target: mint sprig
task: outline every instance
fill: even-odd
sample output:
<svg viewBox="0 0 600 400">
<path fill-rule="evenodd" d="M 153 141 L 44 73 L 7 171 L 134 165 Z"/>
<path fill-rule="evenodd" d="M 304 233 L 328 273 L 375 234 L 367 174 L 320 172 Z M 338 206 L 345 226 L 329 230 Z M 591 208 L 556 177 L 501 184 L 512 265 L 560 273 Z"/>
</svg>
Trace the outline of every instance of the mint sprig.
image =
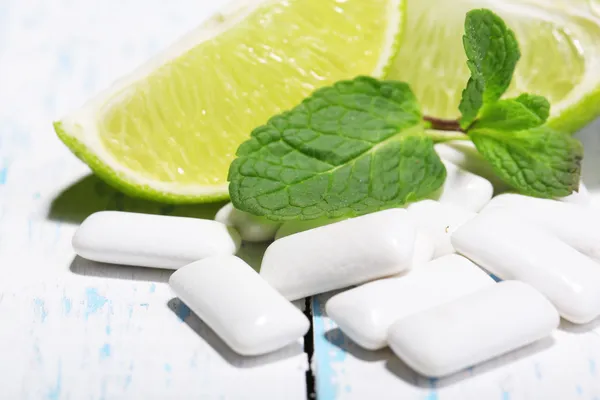
<svg viewBox="0 0 600 400">
<path fill-rule="evenodd" d="M 583 153 L 581 144 L 566 133 L 558 132 L 545 125 L 551 106 L 544 97 L 525 93 L 515 98 L 501 99 L 510 83 L 520 54 L 515 35 L 498 16 L 488 9 L 471 10 L 466 17 L 463 41 L 471 75 L 463 92 L 459 109 L 462 115 L 459 120 L 445 120 L 421 114 L 416 98 L 406 83 L 360 77 L 319 89 L 292 110 L 277 115 L 251 133 L 251 138 L 240 146 L 229 172 L 231 201 L 238 209 L 277 220 L 354 216 L 397 206 L 428 197 L 443 184 L 446 174 L 445 168 L 433 148 L 434 143 L 454 138 L 473 141 L 477 149 L 490 163 L 500 178 L 524 194 L 549 198 L 567 195 L 578 188 Z M 454 134 L 440 135 L 440 130 L 458 131 Z"/>
</svg>

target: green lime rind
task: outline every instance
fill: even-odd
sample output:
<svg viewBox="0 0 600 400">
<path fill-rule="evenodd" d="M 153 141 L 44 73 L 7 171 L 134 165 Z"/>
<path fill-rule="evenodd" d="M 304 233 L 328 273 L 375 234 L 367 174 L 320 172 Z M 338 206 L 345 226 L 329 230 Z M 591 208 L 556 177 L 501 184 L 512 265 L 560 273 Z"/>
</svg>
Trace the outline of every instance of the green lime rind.
<svg viewBox="0 0 600 400">
<path fill-rule="evenodd" d="M 594 90 L 588 93 L 576 103 L 571 105 L 556 116 L 551 116 L 547 123 L 551 127 L 559 131 L 565 132 L 573 134 L 575 133 L 600 116 L 600 86 Z"/>
<path fill-rule="evenodd" d="M 155 189 L 148 185 L 142 185 L 129 179 L 125 176 L 116 172 L 112 168 L 102 161 L 91 151 L 78 140 L 66 132 L 61 121 L 57 121 L 52 124 L 59 139 L 70 149 L 72 153 L 89 166 L 92 171 L 101 179 L 114 188 L 132 197 L 146 199 L 165 203 L 176 204 L 189 204 L 215 202 L 229 199 L 229 194 L 226 187 L 222 190 L 215 190 L 216 193 L 196 195 L 190 195 L 160 191 Z"/>
</svg>

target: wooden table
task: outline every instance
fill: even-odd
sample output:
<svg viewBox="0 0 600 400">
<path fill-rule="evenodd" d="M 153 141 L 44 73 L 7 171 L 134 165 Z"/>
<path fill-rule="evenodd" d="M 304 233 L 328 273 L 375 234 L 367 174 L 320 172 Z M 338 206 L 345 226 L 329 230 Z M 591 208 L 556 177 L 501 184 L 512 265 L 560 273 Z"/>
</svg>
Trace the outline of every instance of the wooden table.
<svg viewBox="0 0 600 400">
<path fill-rule="evenodd" d="M 600 399 L 600 339 L 595 322 L 582 328 L 566 325 L 551 339 L 444 380 L 434 381 L 417 376 L 387 351 L 372 353 L 363 351 L 345 339 L 322 311 L 327 295 L 314 298 L 314 353 L 299 342 L 266 357 L 243 358 L 234 354 L 172 293 L 166 284 L 170 271 L 103 265 L 75 257 L 69 242 L 78 224 L 91 212 L 110 209 L 211 218 L 220 205 L 173 207 L 128 198 L 102 183 L 58 141 L 50 124 L 212 14 L 220 4 L 206 1 L 110 0 L 99 2 L 88 0 L 3 0 L 0 9 L 0 399 L 306 399 L 310 356 L 319 399 L 561 399 Z M 598 124 L 585 131 L 592 152 L 600 153 Z M 244 247 L 243 257 L 255 263 L 261 252 L 261 247 Z M 600 187 L 597 177 L 591 176 L 590 182 Z M 600 170 L 595 164 L 589 170 Z"/>
</svg>

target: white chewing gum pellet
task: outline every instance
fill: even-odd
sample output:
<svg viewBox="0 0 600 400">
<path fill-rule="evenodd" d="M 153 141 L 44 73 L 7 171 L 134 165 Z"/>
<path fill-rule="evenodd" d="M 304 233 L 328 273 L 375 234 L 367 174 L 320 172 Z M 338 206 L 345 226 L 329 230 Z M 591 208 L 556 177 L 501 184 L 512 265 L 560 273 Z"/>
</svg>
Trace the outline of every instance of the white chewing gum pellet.
<svg viewBox="0 0 600 400">
<path fill-rule="evenodd" d="M 284 222 L 278 230 L 275 236 L 275 240 L 277 240 L 290 235 L 302 232 L 320 227 L 344 220 L 347 218 L 327 219 L 319 218 L 321 219 L 305 220 L 306 221 L 297 220 Z M 414 248 L 412 266 L 416 266 L 421 265 L 431 260 L 435 252 L 435 243 L 429 234 L 421 231 L 417 231 Z"/>
<path fill-rule="evenodd" d="M 443 161 L 447 172 L 446 179 L 444 183 L 434 196 L 434 199 L 443 204 L 450 204 L 474 212 L 480 211 L 491 199 L 494 191 L 492 184 L 486 179 L 460 168 L 452 163 L 447 161 Z"/>
<path fill-rule="evenodd" d="M 516 281 L 504 281 L 484 288 L 455 300 L 399 320 L 390 327 L 388 338 L 389 345 L 396 355 L 417 372 L 428 377 L 442 377 L 519 348 L 549 336 L 558 326 L 560 319 L 552 304 L 541 294 L 527 284 Z"/>
<path fill-rule="evenodd" d="M 234 256 L 217 256 L 195 262 L 179 269 L 169 278 L 169 284 L 178 297 L 211 328 L 228 345 L 239 354 L 248 356 L 264 354 L 281 348 L 297 340 L 306 334 L 311 323 L 302 312 L 270 286 L 245 262 Z"/>
<path fill-rule="evenodd" d="M 298 233 L 317 228 L 323 226 L 342 221 L 347 218 L 316 218 L 318 219 L 304 220 L 297 220 L 287 221 L 283 223 L 277 231 L 275 235 L 275 240 L 277 240 L 290 235 Z"/>
<path fill-rule="evenodd" d="M 490 163 L 482 157 L 475 147 L 473 143 L 469 141 L 449 141 L 451 142 L 439 143 L 434 146 L 435 150 L 442 160 L 446 160 L 463 169 L 480 176 L 488 180 L 493 185 L 495 193 L 501 193 L 511 188 L 500 179 L 493 169 Z"/>
<path fill-rule="evenodd" d="M 104 211 L 92 214 L 81 225 L 74 236 L 72 242 L 74 250 L 79 256 L 94 261 L 117 264 L 161 268 L 176 269 L 191 262 L 211 256 L 235 254 L 240 245 L 240 237 L 234 229 L 215 221 L 192 218 L 112 211 Z"/>
<path fill-rule="evenodd" d="M 276 232 L 279 228 L 281 223 L 269 220 L 264 217 L 255 216 L 246 212 L 238 210 L 233 207 L 232 203 L 228 203 L 219 210 L 215 216 L 215 220 L 224 224 L 235 228 L 239 233 L 243 241 L 252 242 L 261 242 L 273 240 Z"/>
<path fill-rule="evenodd" d="M 433 241 L 435 249 L 433 259 L 454 252 L 454 248 L 451 243 L 450 238 L 451 233 L 468 220 L 476 216 L 476 213 L 448 204 L 443 204 L 433 200 L 423 200 L 409 205 L 407 209 L 415 224 L 419 230 L 429 235 Z"/>
<path fill-rule="evenodd" d="M 341 293 L 334 296 L 326 303 L 326 313 L 349 338 L 364 348 L 371 350 L 381 349 L 387 345 L 387 335 L 389 327 L 396 321 L 407 316 L 447 302 L 478 290 L 485 286 L 496 284 L 490 276 L 466 258 L 455 254 L 450 254 L 432 261 L 416 269 L 401 277 L 378 280 Z"/>
<path fill-rule="evenodd" d="M 548 232 L 503 210 L 494 210 L 479 215 L 462 226 L 452 234 L 452 242 L 456 250 L 501 279 L 515 279 L 528 283 L 547 297 L 554 305 L 565 319 L 575 323 L 587 323 L 600 314 L 600 265 Z"/>
<path fill-rule="evenodd" d="M 393 275 L 411 267 L 416 231 L 406 210 L 398 209 L 390 209 L 342 221 L 285 237 L 272 243 L 267 249 L 263 258 L 260 275 L 288 299 L 293 300 L 361 283 L 382 277 Z"/>
<path fill-rule="evenodd" d="M 504 194 L 494 198 L 481 212 L 486 213 L 498 209 L 503 209 L 520 218 L 531 222 L 556 236 L 566 243 L 600 263 L 600 210 L 576 204 L 548 199 L 535 198 L 518 194 Z"/>
<path fill-rule="evenodd" d="M 413 251 L 413 255 L 411 263 L 411 268 L 418 267 L 425 264 L 431 260 L 432 260 L 435 252 L 435 245 L 434 241 L 431 236 L 427 233 L 421 230 L 417 230 L 415 238 L 415 242 Z"/>
<path fill-rule="evenodd" d="M 592 198 L 587 188 L 582 181 L 580 182 L 578 191 L 574 192 L 570 195 L 557 199 L 559 201 L 577 204 L 584 206 L 589 206 L 592 202 Z"/>
</svg>

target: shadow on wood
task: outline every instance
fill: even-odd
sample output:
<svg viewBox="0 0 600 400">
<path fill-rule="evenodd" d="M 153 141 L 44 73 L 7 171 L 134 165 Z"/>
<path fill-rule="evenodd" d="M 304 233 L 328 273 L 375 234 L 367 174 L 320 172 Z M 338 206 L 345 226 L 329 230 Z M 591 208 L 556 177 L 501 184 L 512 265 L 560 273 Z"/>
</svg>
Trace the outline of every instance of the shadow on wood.
<svg viewBox="0 0 600 400">
<path fill-rule="evenodd" d="M 548 337 L 516 350 L 497 357 L 469 368 L 439 379 L 433 379 L 422 376 L 413 370 L 401 360 L 395 356 L 391 357 L 386 363 L 386 368 L 399 378 L 410 384 L 423 388 L 431 388 L 434 381 L 434 388 L 441 388 L 458 384 L 466 380 L 471 379 L 520 360 L 542 352 L 548 349 L 554 345 L 556 339 Z"/>
<path fill-rule="evenodd" d="M 127 280 L 155 282 L 167 282 L 173 270 L 139 267 L 118 265 L 102 263 L 88 260 L 76 255 L 69 267 L 71 272 L 78 275 Z"/>
<path fill-rule="evenodd" d="M 207 325 L 178 298 L 173 298 L 167 302 L 168 308 L 174 313 L 208 344 L 227 362 L 231 365 L 238 368 L 252 368 L 277 362 L 294 357 L 304 353 L 302 341 L 295 342 L 279 350 L 260 356 L 243 356 L 236 353 L 224 342 L 220 339 L 214 331 Z"/>
<path fill-rule="evenodd" d="M 394 355 L 387 348 L 376 351 L 372 351 L 364 349 L 354 342 L 342 332 L 340 328 L 334 328 L 325 332 L 324 336 L 327 341 L 334 346 L 360 360 L 366 362 L 375 362 L 388 359 Z"/>
<path fill-rule="evenodd" d="M 75 183 L 58 195 L 52 202 L 48 215 L 49 219 L 63 222 L 80 223 L 91 214 L 98 211 L 113 210 L 155 214 L 184 216 L 208 219 L 212 219 L 224 202 L 190 205 L 178 205 L 166 204 L 130 197 L 116 190 L 93 175 L 89 175 Z"/>
<path fill-rule="evenodd" d="M 457 384 L 463 381 L 477 376 L 538 353 L 550 348 L 554 343 L 554 339 L 550 337 L 543 339 L 529 345 L 479 364 L 475 366 L 440 379 L 431 379 L 421 375 L 411 368 L 400 359 L 388 348 L 383 349 L 376 351 L 371 351 L 364 349 L 345 336 L 339 328 L 329 330 L 325 333 L 325 337 L 328 342 L 354 357 L 364 362 L 384 362 L 387 370 L 395 376 L 406 383 L 419 388 L 428 389 L 432 388 L 432 381 L 435 382 L 435 388 L 440 388 Z"/>
<path fill-rule="evenodd" d="M 564 319 L 561 319 L 559 329 L 566 332 L 573 334 L 584 334 L 597 329 L 600 328 L 600 317 L 598 317 L 588 323 L 584 324 L 575 324 L 568 321 Z"/>
<path fill-rule="evenodd" d="M 600 174 L 597 172 L 600 171 L 600 117 L 576 133 L 574 137 L 580 140 L 584 147 L 584 155 L 582 171 L 582 177 L 585 184 L 590 190 L 599 189 L 600 187 Z"/>
</svg>

